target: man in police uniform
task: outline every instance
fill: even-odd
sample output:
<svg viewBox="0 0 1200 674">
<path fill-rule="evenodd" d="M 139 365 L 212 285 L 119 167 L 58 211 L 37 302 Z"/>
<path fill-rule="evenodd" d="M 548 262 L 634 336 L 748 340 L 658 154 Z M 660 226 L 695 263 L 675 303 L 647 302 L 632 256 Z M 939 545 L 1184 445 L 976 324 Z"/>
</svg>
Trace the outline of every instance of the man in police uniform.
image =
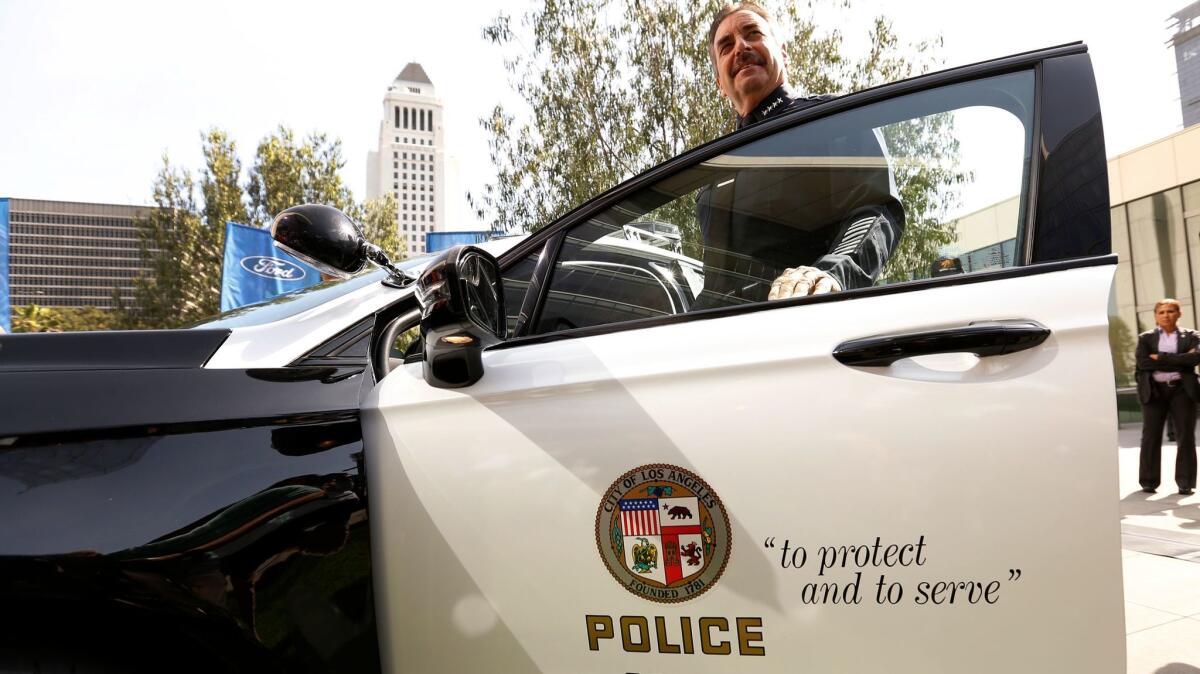
<svg viewBox="0 0 1200 674">
<path fill-rule="evenodd" d="M 847 183 L 843 192 L 853 198 L 824 200 L 829 222 L 817 222 L 812 200 L 801 208 L 785 203 L 803 189 L 800 180 L 777 181 L 767 188 L 763 176 L 738 174 L 737 185 L 719 189 L 735 181 L 722 181 L 698 194 L 698 213 L 705 242 L 705 298 L 701 307 L 825 293 L 873 285 L 902 235 L 904 219 L 889 171 L 884 167 L 881 139 L 867 128 L 838 150 L 873 161 L 874 170 L 856 173 L 842 171 L 832 178 Z M 739 129 L 774 115 L 814 105 L 831 97 L 799 97 L 787 86 L 786 53 L 775 35 L 770 14 L 756 4 L 745 2 L 725 6 L 714 18 L 707 37 L 718 88 L 734 109 Z M 787 217 L 762 217 L 767 211 Z M 773 200 L 778 203 L 763 205 L 764 200 Z"/>
</svg>

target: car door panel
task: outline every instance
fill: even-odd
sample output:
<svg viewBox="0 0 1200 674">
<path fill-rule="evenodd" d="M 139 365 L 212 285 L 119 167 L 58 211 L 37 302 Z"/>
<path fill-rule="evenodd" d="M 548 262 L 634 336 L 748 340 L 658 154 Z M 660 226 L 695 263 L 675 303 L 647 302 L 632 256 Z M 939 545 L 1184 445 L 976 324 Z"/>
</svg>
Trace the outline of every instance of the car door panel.
<svg viewBox="0 0 1200 674">
<path fill-rule="evenodd" d="M 1111 508 L 1117 467 L 1102 451 L 1115 443 L 1105 320 L 1111 264 L 825 303 L 800 303 L 784 308 L 495 350 L 485 354 L 486 375 L 477 385 L 460 391 L 430 389 L 415 365 L 391 375 L 371 394 L 364 417 L 374 507 L 405 517 L 373 520 L 378 591 L 416 582 L 420 588 L 379 597 L 393 671 L 452 671 L 494 650 L 523 671 L 791 671 L 802 662 L 806 671 L 1120 671 L 1123 662 L 1119 546 L 1117 519 L 1094 516 Z M 710 591 L 691 601 L 657 605 L 626 591 L 611 578 L 597 552 L 596 511 L 613 480 L 634 467 L 659 463 L 689 468 L 709 482 L 729 513 L 734 538 L 728 568 Z M 1040 346 L 1007 355 L 867 368 L 844 366 L 830 355 L 840 342 L 860 337 L 1016 317 L 1038 321 L 1052 333 Z M 590 650 L 584 622 L 587 615 L 665 617 L 669 645 L 679 642 L 680 617 L 761 618 L 764 657 L 626 653 L 619 637 Z M 925 542 L 926 563 L 919 567 L 818 570 L 821 546 L 871 545 L 877 536 L 884 545 Z M 998 582 L 994 603 L 919 605 L 920 582 Z M 862 570 L 860 604 L 805 603 L 805 583 L 850 582 Z M 897 605 L 875 603 L 879 575 L 905 589 Z M 808 565 L 783 569 L 783 542 L 806 548 Z M 438 555 L 426 555 L 433 531 Z"/>
</svg>

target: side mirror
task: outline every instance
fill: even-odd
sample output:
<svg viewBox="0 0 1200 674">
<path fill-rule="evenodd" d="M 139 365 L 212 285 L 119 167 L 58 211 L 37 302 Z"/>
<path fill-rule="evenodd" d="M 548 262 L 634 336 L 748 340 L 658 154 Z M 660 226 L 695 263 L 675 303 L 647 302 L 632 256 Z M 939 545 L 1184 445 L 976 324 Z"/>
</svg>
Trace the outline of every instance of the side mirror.
<svg viewBox="0 0 1200 674">
<path fill-rule="evenodd" d="M 271 236 L 281 248 L 326 274 L 341 278 L 347 278 L 363 269 L 368 260 L 389 271 L 394 279 L 403 280 L 404 276 L 391 262 L 383 250 L 365 239 L 359 226 L 337 208 L 319 204 L 305 204 L 286 209 L 276 216 L 271 225 Z"/>
<path fill-rule="evenodd" d="M 478 247 L 460 245 L 448 249 L 429 264 L 417 281 L 416 294 L 422 313 L 420 329 L 424 347 L 423 373 L 429 385 L 441 388 L 458 388 L 475 384 L 483 376 L 482 349 L 504 340 L 507 325 L 499 267 L 494 257 Z"/>
<path fill-rule="evenodd" d="M 367 260 L 365 249 L 367 243 L 357 225 L 338 209 L 320 204 L 307 204 L 288 208 L 277 215 L 271 225 L 271 236 L 281 248 L 324 273 L 344 278 L 361 271 Z"/>
</svg>

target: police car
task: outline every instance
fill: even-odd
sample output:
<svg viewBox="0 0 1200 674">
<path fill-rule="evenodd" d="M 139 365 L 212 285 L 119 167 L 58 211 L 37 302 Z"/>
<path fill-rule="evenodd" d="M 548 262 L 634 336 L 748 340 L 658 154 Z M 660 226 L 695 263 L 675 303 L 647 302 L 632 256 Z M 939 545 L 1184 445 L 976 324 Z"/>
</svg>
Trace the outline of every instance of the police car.
<svg viewBox="0 0 1200 674">
<path fill-rule="evenodd" d="M 8 619 L 0 635 L 2 669 L 423 672 L 1121 672 L 1124 668 L 1120 543 L 1114 504 L 1116 423 L 1105 316 L 1114 274 L 1101 117 L 1087 48 L 1074 44 L 995 60 L 862 91 L 761 122 L 685 153 L 616 187 L 529 236 L 492 247 L 457 247 L 410 269 L 387 261 L 341 213 L 317 205 L 288 209 L 273 225 L 277 241 L 328 272 L 347 277 L 182 331 L 0 336 L 0 592 Z M 875 242 L 886 257 L 866 285 L 770 302 L 764 293 L 789 250 L 820 250 L 853 258 L 862 222 L 891 217 L 900 240 Z M 720 224 L 749 223 L 767 238 L 751 241 L 732 225 L 717 245 Z"/>
</svg>

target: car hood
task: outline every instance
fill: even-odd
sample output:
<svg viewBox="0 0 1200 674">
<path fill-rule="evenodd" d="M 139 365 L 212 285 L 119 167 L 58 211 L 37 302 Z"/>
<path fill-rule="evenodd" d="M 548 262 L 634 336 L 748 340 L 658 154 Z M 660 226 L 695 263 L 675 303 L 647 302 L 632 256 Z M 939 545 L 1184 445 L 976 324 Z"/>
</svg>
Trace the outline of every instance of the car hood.
<svg viewBox="0 0 1200 674">
<path fill-rule="evenodd" d="M 202 367 L 228 337 L 231 331 L 227 329 L 193 330 L 107 331 L 52 333 L 25 333 L 0 335 L 0 372 L 16 372 L 66 370 L 169 369 Z"/>
</svg>

